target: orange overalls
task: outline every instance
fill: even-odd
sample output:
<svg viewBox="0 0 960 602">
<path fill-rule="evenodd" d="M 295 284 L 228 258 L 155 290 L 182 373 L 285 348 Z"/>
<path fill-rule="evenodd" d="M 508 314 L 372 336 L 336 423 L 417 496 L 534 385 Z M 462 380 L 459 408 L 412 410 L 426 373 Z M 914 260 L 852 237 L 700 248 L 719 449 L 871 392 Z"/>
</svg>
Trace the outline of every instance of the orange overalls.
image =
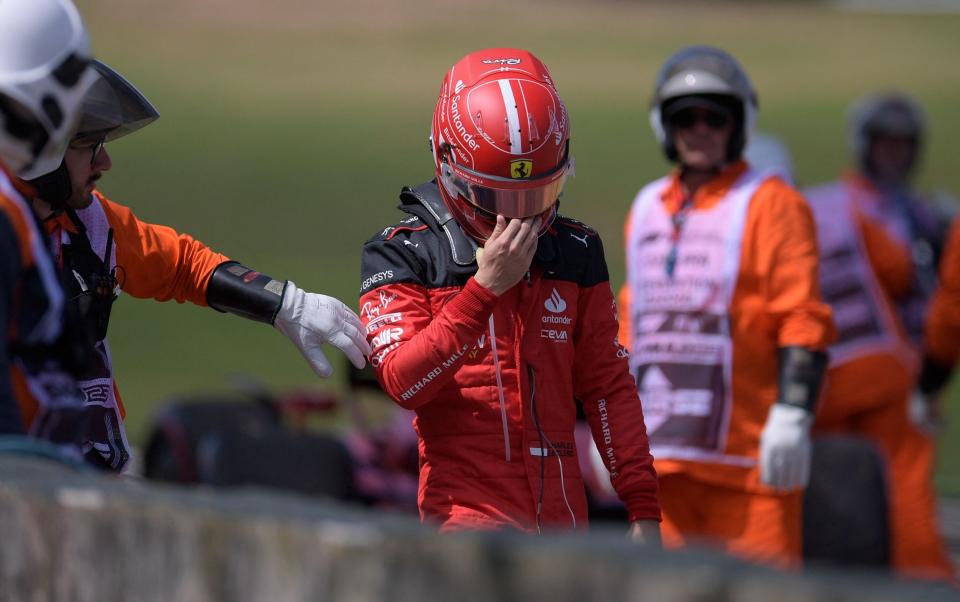
<svg viewBox="0 0 960 602">
<path fill-rule="evenodd" d="M 816 432 L 864 435 L 875 443 L 890 468 L 888 478 L 892 564 L 899 573 L 915 577 L 952 578 L 952 569 L 936 524 L 936 499 L 932 481 L 933 446 L 908 420 L 907 405 L 917 379 L 918 357 L 905 332 L 891 301 L 909 290 L 913 276 L 913 264 L 907 249 L 893 240 L 882 225 L 864 215 L 853 198 L 857 194 L 849 180 L 819 186 L 806 192 L 815 213 L 821 245 L 821 283 L 825 300 L 832 304 L 840 336 L 830 350 L 830 364 L 815 424 Z"/>
<path fill-rule="evenodd" d="M 91 205 L 75 212 L 83 225 L 90 248 L 110 270 L 116 270 L 118 286 L 125 292 L 136 298 L 153 298 L 159 301 L 175 300 L 180 303 L 188 301 L 206 307 L 206 288 L 212 271 L 228 258 L 211 250 L 189 235 L 176 233 L 172 228 L 142 222 L 128 208 L 109 201 L 99 191 L 93 191 Z M 120 470 L 129 458 L 129 447 L 123 426 L 125 412 L 113 374 L 112 362 L 107 340 L 97 341 L 94 352 L 99 360 L 92 372 L 81 376 L 78 382 L 87 410 L 96 409 L 104 412 L 103 418 L 92 422 L 110 421 L 105 433 L 91 432 L 91 443 L 100 444 L 109 438 L 111 451 L 101 451 L 111 468 Z M 77 235 L 78 228 L 65 213 L 44 223 L 53 241 L 58 260 L 62 261 L 63 248 L 75 242 L 70 235 Z M 30 424 L 37 407 L 27 403 L 20 408 L 26 424 Z M 111 246 L 107 241 L 112 229 L 112 253 L 105 258 L 106 249 Z"/>
<path fill-rule="evenodd" d="M 726 333 L 731 349 L 730 377 L 721 427 L 708 426 L 720 436 L 708 453 L 682 459 L 683 449 L 658 452 L 657 433 L 643 391 L 644 385 L 670 387 L 669 365 L 658 373 L 646 369 L 640 379 L 641 395 L 660 484 L 663 517 L 662 530 L 665 546 L 675 548 L 694 542 L 708 543 L 745 559 L 788 567 L 799 565 L 801 558 L 801 491 L 780 493 L 760 483 L 757 462 L 760 435 L 771 407 L 778 397 L 778 347 L 796 346 L 823 351 L 834 337 L 830 308 L 820 301 L 816 238 L 811 212 L 803 198 L 780 178 L 764 178 L 754 190 L 743 215 L 739 245 L 731 245 L 724 227 L 684 239 L 684 230 L 674 234 L 679 255 L 675 269 L 678 278 L 703 260 L 683 249 L 700 247 L 709 252 L 710 244 L 735 247 L 737 269 L 727 282 L 731 293 L 725 311 L 729 328 Z M 640 332 L 660 332 L 656 315 L 634 315 L 632 299 L 645 285 L 632 274 L 631 244 L 646 219 L 634 219 L 642 196 L 656 194 L 650 211 L 676 215 L 684 198 L 676 170 L 655 191 L 641 192 L 625 223 L 629 274 L 620 294 L 620 341 L 625 347 L 648 346 Z M 730 201 L 731 190 L 747 178 L 747 164 L 741 161 L 729 166 L 695 193 L 689 215 L 706 215 Z M 669 231 L 645 233 L 640 238 L 649 240 L 671 235 Z M 662 258 L 654 255 L 642 260 L 664 266 Z M 678 390 L 683 388 L 682 376 L 671 384 Z M 683 347 L 684 334 L 678 334 L 676 348 Z M 686 401 L 696 401 L 696 390 Z M 669 341 L 661 342 L 666 349 L 672 347 Z"/>
<path fill-rule="evenodd" d="M 956 218 L 952 226 L 940 262 L 940 280 L 939 287 L 932 299 L 925 331 L 926 352 L 936 361 L 945 366 L 954 366 L 960 358 L 960 218 Z"/>
</svg>

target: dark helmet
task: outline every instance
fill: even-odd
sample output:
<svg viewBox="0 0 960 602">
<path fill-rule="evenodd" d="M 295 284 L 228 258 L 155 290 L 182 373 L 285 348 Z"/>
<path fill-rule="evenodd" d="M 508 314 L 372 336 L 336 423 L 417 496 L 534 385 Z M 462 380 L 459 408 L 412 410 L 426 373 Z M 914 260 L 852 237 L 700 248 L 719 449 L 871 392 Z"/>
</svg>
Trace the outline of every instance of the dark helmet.
<svg viewBox="0 0 960 602">
<path fill-rule="evenodd" d="M 869 174 L 874 170 L 869 164 L 869 152 L 871 141 L 875 136 L 882 135 L 915 139 L 917 150 L 921 148 L 926 128 L 926 118 L 923 110 L 915 99 L 905 94 L 892 92 L 865 96 L 855 103 L 851 109 L 848 117 L 850 145 L 859 169 Z"/>
<path fill-rule="evenodd" d="M 680 50 L 668 58 L 658 73 L 653 96 L 650 103 L 650 124 L 668 160 L 677 161 L 677 155 L 667 117 L 693 102 L 705 102 L 719 106 L 733 115 L 736 125 L 728 147 L 727 160 L 732 161 L 740 157 L 754 125 L 758 105 L 756 93 L 748 76 L 739 63 L 730 55 L 721 49 L 705 46 L 692 46 Z"/>
<path fill-rule="evenodd" d="M 80 113 L 79 124 L 72 141 L 91 140 L 110 142 L 140 129 L 156 120 L 160 116 L 155 107 L 127 80 L 117 72 L 102 62 L 94 60 L 90 65 L 98 77 L 84 97 Z M 57 168 L 30 181 L 37 191 L 39 197 L 56 209 L 60 208 L 68 199 L 71 192 L 70 178 L 65 161 L 61 161 Z"/>
</svg>

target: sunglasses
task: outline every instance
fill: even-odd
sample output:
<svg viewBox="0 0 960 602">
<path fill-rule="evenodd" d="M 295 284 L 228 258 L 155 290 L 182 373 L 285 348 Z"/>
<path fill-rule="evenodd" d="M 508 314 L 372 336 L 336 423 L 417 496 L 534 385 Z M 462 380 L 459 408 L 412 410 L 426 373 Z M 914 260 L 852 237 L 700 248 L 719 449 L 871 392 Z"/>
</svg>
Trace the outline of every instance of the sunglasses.
<svg viewBox="0 0 960 602">
<path fill-rule="evenodd" d="M 698 123 L 704 123 L 710 128 L 716 130 L 721 130 L 727 127 L 731 122 L 731 116 L 725 113 L 710 110 L 695 108 L 691 108 L 682 110 L 670 117 L 669 122 L 672 127 L 676 129 L 688 129 L 693 127 Z"/>
</svg>

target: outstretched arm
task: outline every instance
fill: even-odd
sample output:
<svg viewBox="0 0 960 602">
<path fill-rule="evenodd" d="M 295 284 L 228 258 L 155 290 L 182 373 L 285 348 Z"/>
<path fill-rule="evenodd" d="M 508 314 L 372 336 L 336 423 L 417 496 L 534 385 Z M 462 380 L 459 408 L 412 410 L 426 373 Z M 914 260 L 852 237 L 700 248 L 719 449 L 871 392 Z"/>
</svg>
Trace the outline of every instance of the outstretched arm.
<svg viewBox="0 0 960 602">
<path fill-rule="evenodd" d="M 114 234 L 123 290 L 136 297 L 191 302 L 273 325 L 291 340 L 319 376 L 326 377 L 332 373 L 332 368 L 320 347 L 327 342 L 343 351 L 358 368 L 363 366 L 369 351 L 357 316 L 341 302 L 331 297 L 304 291 L 290 281 L 279 281 L 244 266 L 212 250 L 190 236 L 178 233 L 171 228 L 142 222 L 129 209 L 96 195 L 103 206 Z"/>
</svg>

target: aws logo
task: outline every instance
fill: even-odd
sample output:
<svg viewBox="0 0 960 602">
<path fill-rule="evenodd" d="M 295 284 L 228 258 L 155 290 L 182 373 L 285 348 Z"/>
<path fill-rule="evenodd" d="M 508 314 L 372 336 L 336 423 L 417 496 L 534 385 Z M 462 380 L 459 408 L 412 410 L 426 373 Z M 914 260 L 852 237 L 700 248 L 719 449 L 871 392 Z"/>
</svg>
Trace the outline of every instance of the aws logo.
<svg viewBox="0 0 960 602">
<path fill-rule="evenodd" d="M 523 179 L 528 178 L 531 176 L 533 168 L 533 164 L 532 160 L 524 159 L 511 160 L 511 168 L 510 172 L 513 179 Z"/>
</svg>

